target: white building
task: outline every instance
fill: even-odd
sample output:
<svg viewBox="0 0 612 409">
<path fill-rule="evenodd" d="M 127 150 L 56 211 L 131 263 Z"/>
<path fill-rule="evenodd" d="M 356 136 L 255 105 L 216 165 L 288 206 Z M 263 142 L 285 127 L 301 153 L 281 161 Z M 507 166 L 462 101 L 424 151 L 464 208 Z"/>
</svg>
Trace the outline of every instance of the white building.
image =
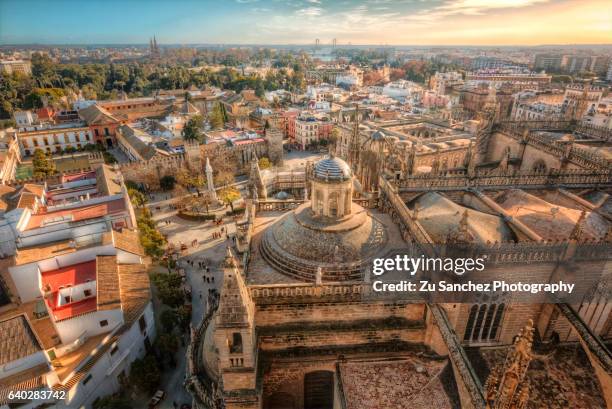
<svg viewBox="0 0 612 409">
<path fill-rule="evenodd" d="M 382 94 L 390 97 L 396 99 L 409 99 L 419 95 L 422 91 L 422 87 L 419 85 L 413 82 L 405 80 L 398 80 L 384 85 L 383 89 Z"/>
<path fill-rule="evenodd" d="M 62 176 L 62 183 L 53 186 L 26 184 L 19 188 L 5 187 L 0 204 L 0 228 L 2 261 L 8 261 L 0 274 L 0 409 L 7 409 L 9 390 L 36 390 L 56 393 L 60 399 L 54 399 L 51 408 L 90 408 L 96 399 L 119 391 L 127 378 L 131 363 L 151 347 L 156 332 L 147 270 L 143 262 L 144 255 L 135 226 L 135 216 L 120 174 L 105 164 L 96 170 Z M 35 408 L 44 403 L 38 399 L 26 401 L 20 408 Z"/>
<path fill-rule="evenodd" d="M 150 296 L 150 286 L 146 268 L 142 262 L 143 253 L 138 244 L 137 232 L 107 232 L 98 242 L 81 247 L 72 245 L 66 241 L 53 242 L 45 245 L 20 249 L 5 278 L 16 291 L 12 298 L 15 307 L 0 313 L 0 340 L 7 348 L 0 352 L 0 407 L 8 402 L 6 391 L 34 389 L 57 393 L 62 399 L 55 400 L 54 408 L 90 408 L 96 399 L 118 391 L 127 378 L 131 363 L 145 354 L 155 336 L 155 324 Z M 33 400 L 20 407 L 34 408 L 41 404 L 41 400 Z"/>
<path fill-rule="evenodd" d="M 45 126 L 28 126 L 20 128 L 17 133 L 21 154 L 25 156 L 32 155 L 36 149 L 40 149 L 48 153 L 55 153 L 63 151 L 69 148 L 79 149 L 88 144 L 94 144 L 94 137 L 90 128 L 83 124 L 72 124 Z"/>
</svg>

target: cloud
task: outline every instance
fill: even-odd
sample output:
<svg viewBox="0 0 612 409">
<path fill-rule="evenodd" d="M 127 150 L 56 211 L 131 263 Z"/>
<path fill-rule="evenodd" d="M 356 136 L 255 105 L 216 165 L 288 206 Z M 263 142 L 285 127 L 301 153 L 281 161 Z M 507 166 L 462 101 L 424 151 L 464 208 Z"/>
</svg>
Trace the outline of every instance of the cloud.
<svg viewBox="0 0 612 409">
<path fill-rule="evenodd" d="M 295 13 L 297 16 L 306 17 L 317 17 L 321 15 L 323 11 L 323 9 L 319 7 L 306 7 L 308 8 L 303 8 L 296 11 Z"/>
<path fill-rule="evenodd" d="M 321 2 L 321 0 L 305 0 L 309 3 L 314 4 L 320 4 Z"/>
<path fill-rule="evenodd" d="M 480 15 L 492 10 L 507 9 L 514 9 L 526 7 L 540 3 L 545 3 L 550 0 L 463 0 L 447 0 L 445 3 L 432 9 L 423 11 L 422 14 L 429 14 L 431 11 L 431 15 L 435 17 L 452 15 L 456 14 L 475 15 Z"/>
<path fill-rule="evenodd" d="M 260 0 L 236 0 L 237 3 L 245 4 L 258 2 Z"/>
</svg>

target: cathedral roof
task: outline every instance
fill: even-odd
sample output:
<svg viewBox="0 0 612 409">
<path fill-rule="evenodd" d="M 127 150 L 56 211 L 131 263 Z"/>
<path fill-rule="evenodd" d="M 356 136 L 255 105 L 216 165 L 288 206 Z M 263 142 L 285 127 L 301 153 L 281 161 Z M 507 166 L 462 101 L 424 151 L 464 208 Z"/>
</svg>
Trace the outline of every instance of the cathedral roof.
<svg viewBox="0 0 612 409">
<path fill-rule="evenodd" d="M 314 175 L 316 179 L 327 181 L 342 181 L 350 179 L 352 176 L 351 170 L 348 164 L 340 158 L 330 155 L 325 158 L 317 162 L 314 167 Z"/>
<path fill-rule="evenodd" d="M 314 216 L 309 203 L 305 203 L 294 211 L 286 214 L 265 230 L 260 250 L 265 260 L 277 271 L 304 281 L 314 281 L 320 267 L 323 281 L 337 281 L 361 279 L 364 267 L 372 258 L 381 253 L 387 240 L 387 233 L 383 224 L 368 215 L 366 210 L 353 202 L 350 216 L 334 221 Z"/>
</svg>

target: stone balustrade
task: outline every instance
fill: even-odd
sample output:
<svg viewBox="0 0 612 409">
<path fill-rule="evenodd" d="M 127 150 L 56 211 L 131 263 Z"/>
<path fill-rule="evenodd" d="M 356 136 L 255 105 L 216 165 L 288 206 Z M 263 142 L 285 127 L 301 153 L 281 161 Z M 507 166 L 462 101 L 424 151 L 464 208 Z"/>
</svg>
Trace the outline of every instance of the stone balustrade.
<svg viewBox="0 0 612 409">
<path fill-rule="evenodd" d="M 221 399 L 218 395 L 218 382 L 206 367 L 204 361 L 202 354 L 205 335 L 208 327 L 212 321 L 218 306 L 216 303 L 211 305 L 196 328 L 191 327 L 191 339 L 186 351 L 187 363 L 187 378 L 185 382 L 186 389 L 192 394 L 196 402 L 198 408 L 211 409 L 222 409 L 223 405 Z"/>
<path fill-rule="evenodd" d="M 492 171 L 479 171 L 470 176 L 465 170 L 458 170 L 410 176 L 398 183 L 399 192 L 442 190 L 462 190 L 470 188 L 487 189 L 517 188 L 524 189 L 538 189 L 559 186 L 570 188 L 588 187 L 595 185 L 604 187 L 612 185 L 612 174 L 607 170 L 585 169 L 576 169 L 560 170 L 552 169 L 547 172 L 523 172 L 509 171 L 503 172 L 498 170 Z"/>
</svg>

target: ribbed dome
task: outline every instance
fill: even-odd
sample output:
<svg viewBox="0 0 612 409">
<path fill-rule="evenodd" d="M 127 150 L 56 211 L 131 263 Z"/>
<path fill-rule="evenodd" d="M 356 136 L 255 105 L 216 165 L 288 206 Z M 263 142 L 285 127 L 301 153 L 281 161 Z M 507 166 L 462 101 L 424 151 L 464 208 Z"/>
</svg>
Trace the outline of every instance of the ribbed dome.
<svg viewBox="0 0 612 409">
<path fill-rule="evenodd" d="M 383 254 L 387 240 L 387 233 L 383 224 L 368 215 L 367 211 L 353 202 L 351 216 L 335 221 L 322 220 L 313 216 L 309 203 L 305 203 L 293 211 L 286 214 L 277 220 L 264 231 L 260 246 L 261 254 L 268 264 L 281 273 L 306 281 L 315 281 L 318 268 L 322 269 L 323 281 L 361 280 L 362 273 L 376 255 Z"/>
<path fill-rule="evenodd" d="M 351 178 L 352 174 L 351 170 L 348 164 L 340 158 L 332 156 L 329 156 L 317 162 L 314 167 L 314 177 L 320 180 L 327 181 L 339 181 L 348 180 Z"/>
<path fill-rule="evenodd" d="M 371 135 L 371 139 L 375 141 L 385 140 L 386 136 L 382 131 L 376 131 Z"/>
</svg>

